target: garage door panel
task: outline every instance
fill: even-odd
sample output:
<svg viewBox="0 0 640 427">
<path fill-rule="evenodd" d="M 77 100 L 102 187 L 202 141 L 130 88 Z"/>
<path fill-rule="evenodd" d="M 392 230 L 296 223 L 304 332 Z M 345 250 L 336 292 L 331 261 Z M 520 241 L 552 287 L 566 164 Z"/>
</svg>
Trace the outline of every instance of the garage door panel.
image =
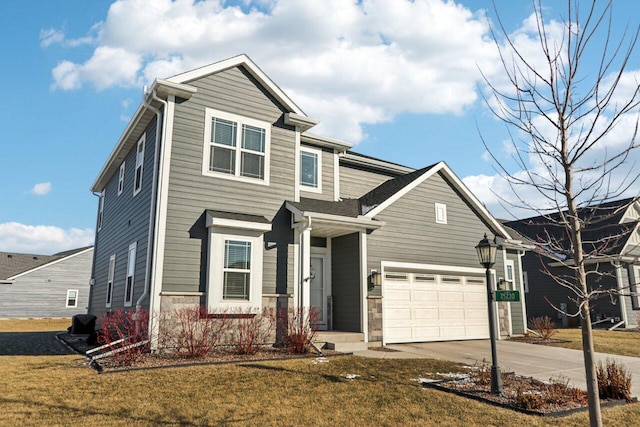
<svg viewBox="0 0 640 427">
<path fill-rule="evenodd" d="M 431 308 L 418 309 L 416 308 L 412 309 L 412 318 L 416 320 L 420 320 L 420 321 L 438 318 L 439 314 L 439 310 L 436 306 Z"/>
<path fill-rule="evenodd" d="M 462 303 L 464 300 L 464 294 L 460 291 L 440 291 L 439 294 L 438 300 L 441 302 L 449 302 Z"/>
<path fill-rule="evenodd" d="M 411 320 L 411 310 L 406 307 L 401 307 L 399 308 L 385 310 L 386 320 L 391 322 L 398 321 L 406 321 Z"/>
<path fill-rule="evenodd" d="M 415 341 L 431 341 L 439 338 L 440 334 L 440 328 L 437 326 L 419 326 L 413 328 L 414 333 L 413 337 Z"/>
</svg>

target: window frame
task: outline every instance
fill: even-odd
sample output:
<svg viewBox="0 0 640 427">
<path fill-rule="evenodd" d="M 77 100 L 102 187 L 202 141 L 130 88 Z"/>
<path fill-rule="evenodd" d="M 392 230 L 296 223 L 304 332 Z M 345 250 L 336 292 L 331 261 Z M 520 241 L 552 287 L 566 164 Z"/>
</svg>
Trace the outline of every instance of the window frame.
<svg viewBox="0 0 640 427">
<path fill-rule="evenodd" d="M 251 282 L 253 273 L 252 270 L 253 249 L 254 251 L 253 241 L 242 238 L 236 239 L 224 239 L 224 252 L 222 286 L 222 299 L 224 302 L 237 301 L 251 301 Z M 249 287 L 246 291 L 246 297 L 240 298 L 231 298 L 225 296 L 226 280 L 226 273 L 240 273 L 249 275 Z M 248 244 L 249 254 L 248 265 L 249 263 L 249 268 L 235 268 L 227 266 L 228 244 L 231 243 L 243 243 Z"/>
<path fill-rule="evenodd" d="M 125 171 L 125 161 L 123 161 L 121 165 L 120 164 L 118 183 L 118 190 L 117 195 L 119 196 L 123 193 L 124 189 Z"/>
<path fill-rule="evenodd" d="M 67 292 L 66 304 L 65 308 L 77 308 L 78 304 L 79 294 L 79 290 L 75 289 L 68 289 Z M 74 304 L 72 305 L 69 304 L 70 298 L 70 294 L 71 292 L 75 292 Z"/>
<path fill-rule="evenodd" d="M 99 207 L 97 223 L 97 230 L 100 231 L 103 225 L 104 217 L 104 202 L 106 193 L 106 189 L 103 189 L 99 197 Z"/>
<path fill-rule="evenodd" d="M 114 254 L 109 257 L 108 269 L 107 286 L 105 298 L 105 308 L 111 308 L 113 299 L 114 282 L 115 274 L 115 270 L 116 254 Z"/>
<path fill-rule="evenodd" d="M 522 273 L 523 283 L 523 287 L 524 293 L 529 293 L 528 273 L 527 271 L 523 271 Z"/>
<path fill-rule="evenodd" d="M 144 163 L 146 147 L 146 134 L 143 134 L 138 141 L 136 145 L 136 149 L 135 156 L 136 161 L 134 171 L 134 175 L 133 196 L 135 197 L 142 189 L 143 185 Z M 141 171 L 138 174 L 138 168 Z"/>
<path fill-rule="evenodd" d="M 435 203 L 435 222 L 439 224 L 448 224 L 447 213 L 447 205 L 442 203 Z"/>
<path fill-rule="evenodd" d="M 299 170 L 298 180 L 301 191 L 317 193 L 322 193 L 322 151 L 323 150 L 306 146 L 301 146 L 299 150 L 299 158 L 298 160 L 300 165 Z M 302 164 L 302 158 L 304 153 L 314 155 L 316 159 L 316 175 L 317 186 L 311 186 L 303 183 L 302 178 L 303 171 Z"/>
<path fill-rule="evenodd" d="M 133 300 L 135 280 L 135 273 L 137 257 L 137 242 L 133 242 L 129 246 L 127 254 L 127 267 L 125 281 L 124 303 L 124 307 L 131 307 Z"/>
<path fill-rule="evenodd" d="M 264 185 L 269 185 L 270 179 L 270 156 L 271 124 L 265 121 L 250 118 L 210 108 L 205 108 L 205 119 L 202 164 L 202 175 L 206 176 Z M 222 144 L 216 144 L 211 141 L 212 122 L 214 118 L 236 123 L 235 145 L 233 147 Z M 210 170 L 211 151 L 211 147 L 216 147 L 228 149 L 235 149 L 234 173 L 229 173 Z M 264 157 L 263 178 L 259 178 L 242 175 L 242 153 L 257 154 Z M 264 153 L 246 148 L 242 147 L 245 126 L 258 128 L 264 131 Z"/>
<path fill-rule="evenodd" d="M 506 259 L 504 267 L 504 281 L 506 290 L 512 290 L 516 289 L 515 286 L 515 279 L 516 275 L 515 268 L 515 261 Z M 511 268 L 511 277 L 509 277 L 509 268 Z"/>
</svg>

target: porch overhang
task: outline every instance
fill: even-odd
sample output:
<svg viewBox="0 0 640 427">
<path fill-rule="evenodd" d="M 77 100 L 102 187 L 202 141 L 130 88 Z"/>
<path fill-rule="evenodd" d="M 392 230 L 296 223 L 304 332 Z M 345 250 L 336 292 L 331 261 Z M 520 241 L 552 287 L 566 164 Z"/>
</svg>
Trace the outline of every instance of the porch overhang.
<svg viewBox="0 0 640 427">
<path fill-rule="evenodd" d="M 337 215 L 300 209 L 287 201 L 286 208 L 292 213 L 292 229 L 300 225 L 311 226 L 313 236 L 328 237 L 337 237 L 357 232 L 366 231 L 372 231 L 380 228 L 386 224 L 384 222 L 363 216 L 363 215 L 352 216 Z"/>
</svg>

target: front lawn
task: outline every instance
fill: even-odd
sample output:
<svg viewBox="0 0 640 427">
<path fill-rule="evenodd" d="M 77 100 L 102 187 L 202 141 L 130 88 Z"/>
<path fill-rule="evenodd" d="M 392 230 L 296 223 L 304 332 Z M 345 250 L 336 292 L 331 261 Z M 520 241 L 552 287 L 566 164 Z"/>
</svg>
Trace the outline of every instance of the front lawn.
<svg viewBox="0 0 640 427">
<path fill-rule="evenodd" d="M 640 357 L 640 332 L 619 331 L 593 330 L 594 344 L 595 352 L 607 353 L 626 356 Z M 581 329 L 558 329 L 558 331 L 552 338 L 569 342 L 562 343 L 550 344 L 554 346 L 582 350 Z"/>
</svg>

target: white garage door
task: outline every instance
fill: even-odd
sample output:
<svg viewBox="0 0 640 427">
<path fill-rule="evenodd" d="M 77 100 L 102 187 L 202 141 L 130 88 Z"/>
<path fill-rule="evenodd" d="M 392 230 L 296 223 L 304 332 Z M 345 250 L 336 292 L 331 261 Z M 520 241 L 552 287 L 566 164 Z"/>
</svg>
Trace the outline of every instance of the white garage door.
<svg viewBox="0 0 640 427">
<path fill-rule="evenodd" d="M 481 276 L 465 275 L 444 272 L 394 271 L 385 271 L 383 287 L 383 335 L 385 343 L 418 342 L 477 339 L 489 339 L 487 298 L 485 278 Z"/>
</svg>

